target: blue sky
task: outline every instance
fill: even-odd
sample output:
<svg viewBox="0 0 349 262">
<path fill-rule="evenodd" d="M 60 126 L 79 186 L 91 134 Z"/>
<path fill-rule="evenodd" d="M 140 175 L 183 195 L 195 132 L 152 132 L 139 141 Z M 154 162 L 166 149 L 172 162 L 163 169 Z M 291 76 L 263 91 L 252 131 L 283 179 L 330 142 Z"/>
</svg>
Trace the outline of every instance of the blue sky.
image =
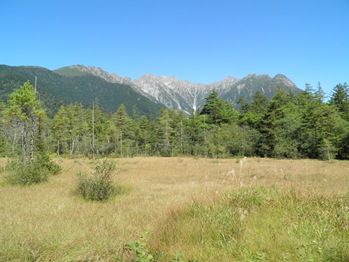
<svg viewBox="0 0 349 262">
<path fill-rule="evenodd" d="M 19 0 L 0 0 L 0 63 L 13 66 L 24 65 L 33 65 L 45 67 L 52 70 L 69 65 L 80 64 L 100 67 L 108 72 L 130 77 L 134 79 L 144 74 L 168 75 L 197 83 L 209 83 L 222 80 L 227 76 L 242 78 L 250 73 L 267 74 L 272 77 L 279 73 L 284 74 L 303 90 L 306 82 L 317 88 L 318 81 L 329 96 L 335 84 L 349 82 L 349 0 L 300 0 L 269 0 L 261 1 L 235 0 L 113 0 L 63 0 L 59 1 Z"/>
</svg>

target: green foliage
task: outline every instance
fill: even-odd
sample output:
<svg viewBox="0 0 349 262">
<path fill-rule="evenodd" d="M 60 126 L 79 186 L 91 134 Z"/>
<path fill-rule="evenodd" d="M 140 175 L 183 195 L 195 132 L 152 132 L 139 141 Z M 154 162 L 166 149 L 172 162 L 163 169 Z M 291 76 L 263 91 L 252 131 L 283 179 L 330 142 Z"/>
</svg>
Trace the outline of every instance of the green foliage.
<svg viewBox="0 0 349 262">
<path fill-rule="evenodd" d="M 128 258 L 124 261 L 133 262 L 151 262 L 156 261 L 154 257 L 151 253 L 152 253 L 151 247 L 147 247 L 144 236 L 142 236 L 140 241 L 132 241 L 128 243 L 127 244 L 124 251 L 130 252 L 132 258 Z"/>
<path fill-rule="evenodd" d="M 135 137 L 137 130 L 134 120 L 130 118 L 126 110 L 126 108 L 122 103 L 115 113 L 111 117 L 111 119 L 108 124 L 106 129 L 107 129 L 110 140 L 114 140 L 114 153 L 120 155 L 122 158 L 124 155 L 129 156 L 133 155 L 133 152 L 131 152 L 130 148 L 133 148 Z"/>
<path fill-rule="evenodd" d="M 183 112 L 170 109 L 161 110 L 159 115 L 156 119 L 144 116 L 136 119 L 130 118 L 122 104 L 114 114 L 104 114 L 96 103 L 94 113 L 94 127 L 92 127 L 92 111 L 73 105 L 62 107 L 54 119 L 53 124 L 55 152 L 66 154 L 82 154 L 87 155 L 93 153 L 98 155 L 111 154 L 118 157 L 133 156 L 137 154 L 170 156 L 183 155 L 201 155 L 213 157 L 246 156 L 261 156 L 283 158 L 296 158 L 303 157 L 328 159 L 330 151 L 330 158 L 346 158 L 349 154 L 349 143 L 346 138 L 349 137 L 349 122 L 342 118 L 336 107 L 324 103 L 320 91 L 313 91 L 309 85 L 306 91 L 296 95 L 279 89 L 274 97 L 270 101 L 259 91 L 253 97 L 253 101 L 249 104 L 240 100 L 244 104 L 240 111 L 240 115 L 225 102 L 214 92 L 208 96 L 207 102 L 200 115 L 192 115 L 188 118 L 184 116 Z"/>
<path fill-rule="evenodd" d="M 239 100 L 240 110 L 239 122 L 243 125 L 248 126 L 255 128 L 260 128 L 260 125 L 264 115 L 266 113 L 268 104 L 269 101 L 267 97 L 259 91 L 258 91 L 253 95 L 252 99 L 253 99 L 251 103 L 249 104 L 247 100 L 241 97 Z"/>
<path fill-rule="evenodd" d="M 335 157 L 338 154 L 343 155 L 347 151 L 345 145 L 345 137 L 348 133 L 347 129 L 348 123 L 342 119 L 333 106 L 326 104 L 322 101 L 324 95 L 319 91 L 315 91 L 308 85 L 306 91 L 297 95 L 287 94 L 280 89 L 268 104 L 267 109 L 260 123 L 257 127 L 261 134 L 260 140 L 256 149 L 258 155 L 271 157 L 286 158 L 293 158 L 302 157 L 327 159 Z"/>
<path fill-rule="evenodd" d="M 87 135 L 88 131 L 88 121 L 86 112 L 80 104 L 75 103 L 67 106 L 61 106 L 59 110 L 55 116 L 52 125 L 53 137 L 55 144 L 55 152 L 58 154 L 68 151 L 71 158 L 72 157 L 77 147 L 79 147 L 83 135 Z"/>
<path fill-rule="evenodd" d="M 8 106 L 4 111 L 4 121 L 10 130 L 11 131 L 12 149 L 12 153 L 15 154 L 17 150 L 15 150 L 16 146 L 20 143 L 21 161 L 15 160 L 7 166 L 10 173 L 8 177 L 8 182 L 12 184 L 28 185 L 42 182 L 47 180 L 49 175 L 60 173 L 60 167 L 51 161 L 43 148 L 43 142 L 41 141 L 42 129 L 43 125 L 42 123 L 45 118 L 45 111 L 43 110 L 41 101 L 37 99 L 37 92 L 28 80 L 20 88 L 13 91 L 8 102 Z M 20 135 L 20 139 L 18 139 L 18 132 Z"/>
<path fill-rule="evenodd" d="M 343 85 L 341 84 L 336 85 L 334 89 L 333 88 L 333 93 L 330 100 L 330 104 L 335 106 L 341 114 L 341 115 L 345 120 L 349 121 L 349 88 L 346 82 Z"/>
<path fill-rule="evenodd" d="M 300 150 L 301 154 L 313 158 L 323 158 L 323 151 L 324 147 L 330 148 L 331 153 L 335 156 L 342 147 L 342 143 L 344 142 L 344 138 L 348 131 L 348 122 L 347 122 L 341 118 L 339 113 L 333 106 L 323 103 L 318 97 L 316 93 L 305 92 L 300 98 L 301 100 L 303 110 L 302 123 L 298 139 L 301 145 Z"/>
<path fill-rule="evenodd" d="M 62 169 L 59 165 L 55 163 L 51 160 L 49 155 L 45 152 L 41 152 L 37 157 L 36 161 L 42 169 L 46 169 L 50 175 L 56 175 L 60 173 Z"/>
<path fill-rule="evenodd" d="M 37 101 L 36 92 L 31 84 L 27 80 L 22 87 L 18 89 L 14 90 L 12 94 L 10 94 L 8 113 L 24 121 L 29 121 L 33 115 L 38 115 L 44 113 L 41 107 L 41 103 L 38 99 Z"/>
<path fill-rule="evenodd" d="M 47 181 L 50 175 L 55 175 L 61 172 L 61 167 L 50 160 L 49 156 L 43 153 L 39 155 L 35 161 L 26 163 L 17 160 L 13 160 L 6 166 L 6 170 L 7 170 L 9 174 L 6 178 L 8 183 L 15 185 L 29 185 L 36 184 Z"/>
<path fill-rule="evenodd" d="M 115 170 L 116 166 L 114 161 L 106 159 L 99 163 L 95 166 L 95 172 L 92 176 L 88 176 L 87 174 L 80 172 L 77 175 L 77 191 L 83 198 L 87 200 L 100 201 L 104 201 L 111 197 L 114 192 L 115 194 L 115 188 L 112 183 L 112 172 Z"/>
<path fill-rule="evenodd" d="M 208 115 L 209 117 L 209 123 L 218 125 L 226 123 L 231 123 L 236 121 L 238 117 L 238 113 L 231 104 L 218 97 L 218 92 L 214 91 L 207 96 L 205 106 L 204 104 L 203 108 L 200 113 L 202 115 Z"/>
<path fill-rule="evenodd" d="M 48 174 L 47 170 L 41 168 L 37 162 L 24 164 L 24 163 L 13 160 L 7 165 L 6 170 L 7 170 L 9 174 L 6 178 L 6 179 L 9 184 L 16 185 L 28 185 L 35 184 L 47 181 L 48 179 Z"/>
<path fill-rule="evenodd" d="M 10 94 L 10 98 L 8 102 L 8 107 L 4 111 L 4 119 L 6 123 L 14 129 L 14 135 L 13 139 L 15 143 L 16 132 L 21 134 L 21 149 L 22 161 L 25 165 L 28 159 L 32 162 L 34 161 L 34 153 L 35 149 L 36 141 L 40 127 L 40 120 L 45 116 L 45 112 L 42 107 L 42 103 L 37 98 L 37 93 L 33 86 L 27 80 L 20 88 L 15 90 Z"/>
</svg>

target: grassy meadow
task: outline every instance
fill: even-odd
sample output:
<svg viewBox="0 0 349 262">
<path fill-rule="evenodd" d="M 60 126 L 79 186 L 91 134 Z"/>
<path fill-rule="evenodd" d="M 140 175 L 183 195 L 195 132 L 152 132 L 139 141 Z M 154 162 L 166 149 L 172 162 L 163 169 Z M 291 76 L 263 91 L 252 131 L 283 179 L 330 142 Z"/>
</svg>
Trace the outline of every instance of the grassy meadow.
<svg viewBox="0 0 349 262">
<path fill-rule="evenodd" d="M 0 172 L 0 261 L 349 261 L 349 161 L 282 160 L 254 158 L 242 159 L 227 159 L 134 157 L 130 158 L 116 159 L 117 169 L 113 176 L 114 182 L 123 185 L 125 192 L 105 202 L 84 201 L 75 191 L 76 175 L 79 171 L 89 172 L 93 171 L 93 160 L 56 158 L 55 162 L 63 168 L 61 174 L 51 177 L 47 183 L 24 187 L 4 184 L 5 171 Z M 4 167 L 8 160 L 0 158 L 0 166 Z"/>
</svg>

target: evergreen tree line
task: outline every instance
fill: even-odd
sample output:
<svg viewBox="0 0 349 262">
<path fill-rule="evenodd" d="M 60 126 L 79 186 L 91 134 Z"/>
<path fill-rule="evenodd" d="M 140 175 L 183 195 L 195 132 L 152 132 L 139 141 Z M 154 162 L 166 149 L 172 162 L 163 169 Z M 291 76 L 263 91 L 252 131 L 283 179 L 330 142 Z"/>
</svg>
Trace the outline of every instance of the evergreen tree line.
<svg viewBox="0 0 349 262">
<path fill-rule="evenodd" d="M 23 87 L 12 94 L 7 105 L 1 105 L 1 119 L 0 152 L 3 156 L 21 156 L 24 162 L 33 159 L 35 151 L 43 151 L 72 157 L 77 156 L 97 156 L 110 155 L 118 157 L 129 157 L 137 155 L 152 156 L 170 156 L 187 155 L 212 157 L 251 156 L 283 158 L 349 159 L 349 89 L 346 83 L 337 85 L 333 90 L 330 98 L 327 102 L 320 87 L 316 90 L 307 84 L 305 91 L 298 94 L 288 93 L 280 89 L 271 100 L 260 92 L 256 92 L 251 103 L 242 97 L 238 101 L 238 111 L 229 103 L 221 99 L 215 91 L 209 94 L 202 110 L 188 117 L 181 111 L 170 109 L 162 109 L 157 117 L 143 115 L 139 116 L 135 107 L 131 115 L 127 114 L 125 106 L 121 105 L 114 114 L 102 112 L 97 101 L 92 108 L 85 108 L 78 103 L 62 106 L 52 119 L 48 118 L 39 100 L 35 99 L 35 91 L 28 81 Z M 29 101 L 24 99 L 29 91 L 30 95 Z"/>
</svg>

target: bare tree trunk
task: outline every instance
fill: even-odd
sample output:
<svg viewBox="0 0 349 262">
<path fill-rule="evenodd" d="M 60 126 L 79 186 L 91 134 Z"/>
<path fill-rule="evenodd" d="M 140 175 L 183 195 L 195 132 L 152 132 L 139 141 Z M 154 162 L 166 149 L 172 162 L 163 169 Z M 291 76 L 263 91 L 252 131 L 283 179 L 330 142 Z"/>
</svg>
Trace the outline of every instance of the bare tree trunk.
<svg viewBox="0 0 349 262">
<path fill-rule="evenodd" d="M 22 134 L 22 162 L 25 163 L 26 163 L 27 151 L 27 125 L 24 121 L 23 125 Z"/>
<path fill-rule="evenodd" d="M 30 135 L 30 153 L 29 151 L 30 157 L 30 162 L 32 162 L 34 161 L 34 157 L 35 141 L 36 126 L 35 119 L 35 118 L 32 114 L 31 118 Z"/>
<path fill-rule="evenodd" d="M 123 157 L 123 135 L 121 132 L 121 138 L 120 136 L 121 141 L 120 146 L 121 153 L 121 157 Z"/>
<path fill-rule="evenodd" d="M 14 157 L 16 144 L 17 138 L 17 128 L 15 128 L 14 131 L 14 135 L 12 143 L 12 154 Z"/>
<path fill-rule="evenodd" d="M 180 149 L 182 155 L 183 153 L 183 124 L 181 119 L 180 125 L 181 129 L 180 127 Z"/>
<path fill-rule="evenodd" d="M 71 139 L 70 144 L 70 157 L 71 159 L 74 151 L 74 141 L 75 140 Z"/>
<path fill-rule="evenodd" d="M 33 126 L 31 130 L 30 143 L 30 162 L 33 162 L 34 160 L 34 137 L 35 133 L 34 128 Z"/>
<path fill-rule="evenodd" d="M 34 125 L 33 123 L 30 131 L 30 143 L 29 154 L 30 162 L 33 163 L 34 161 L 34 140 L 35 134 Z"/>
<path fill-rule="evenodd" d="M 117 136 L 115 136 L 114 139 L 114 152 L 116 155 L 117 151 Z"/>
<path fill-rule="evenodd" d="M 94 127 L 95 129 L 94 122 L 95 124 L 94 115 L 94 103 L 93 101 L 92 116 L 92 149 L 93 157 L 94 159 L 95 149 L 95 132 Z"/>
<path fill-rule="evenodd" d="M 57 139 L 57 155 L 60 155 L 60 141 L 61 140 Z"/>
</svg>

